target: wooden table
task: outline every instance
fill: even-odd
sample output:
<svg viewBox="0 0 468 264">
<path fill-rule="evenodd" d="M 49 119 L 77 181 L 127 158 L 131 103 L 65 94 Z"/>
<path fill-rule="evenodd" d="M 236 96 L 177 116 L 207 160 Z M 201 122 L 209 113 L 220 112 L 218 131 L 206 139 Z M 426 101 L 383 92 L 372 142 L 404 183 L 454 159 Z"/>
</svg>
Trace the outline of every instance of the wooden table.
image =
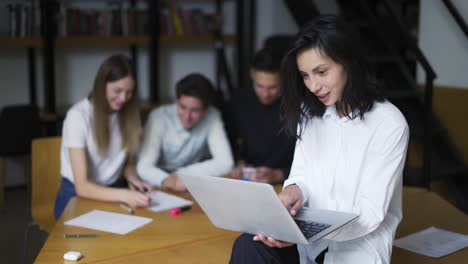
<svg viewBox="0 0 468 264">
<path fill-rule="evenodd" d="M 206 215 L 202 211 L 198 205 L 194 204 L 191 209 L 173 217 L 166 211 L 157 213 L 144 209 L 137 209 L 134 215 L 152 218 L 152 222 L 125 235 L 107 233 L 71 226 L 65 226 L 63 222 L 95 209 L 120 213 L 127 213 L 116 203 L 108 203 L 79 198 L 74 198 L 67 206 L 63 214 L 53 229 L 34 263 L 69 263 L 63 260 L 63 253 L 71 250 L 80 252 L 85 256 L 77 263 L 145 263 L 145 258 L 148 263 L 200 263 L 200 259 L 204 263 L 227 263 L 229 259 L 233 241 L 240 234 L 233 232 L 219 229 L 213 226 Z M 100 236 L 93 238 L 63 238 L 66 233 L 95 233 Z M 188 194 L 178 194 L 184 198 L 192 199 Z"/>
<path fill-rule="evenodd" d="M 126 235 L 119 235 L 94 231 L 63 225 L 63 222 L 94 209 L 124 213 L 117 204 L 100 202 L 77 198 L 70 202 L 60 220 L 54 228 L 37 258 L 35 263 L 69 263 L 62 260 L 63 255 L 66 251 L 73 250 L 82 252 L 85 257 L 77 263 L 132 263 L 175 263 L 228 263 L 233 243 L 238 233 L 218 229 L 212 225 L 196 203 L 189 211 L 174 217 L 167 212 L 156 213 L 143 209 L 136 209 L 136 215 L 153 218 L 153 222 Z M 404 218 L 397 231 L 397 238 L 432 226 L 457 232 L 468 234 L 468 217 L 450 204 L 435 194 L 421 189 L 404 187 Z M 392 263 L 465 263 L 468 259 L 468 248 L 438 259 L 423 256 L 401 249 L 393 247 Z M 66 233 L 99 233 L 99 237 L 93 238 L 65 239 L 62 235 Z M 190 199 L 187 193 L 182 197 Z"/>
<path fill-rule="evenodd" d="M 403 219 L 398 228 L 396 236 L 398 238 L 427 228 L 433 226 L 443 229 L 468 235 L 468 216 L 445 200 L 436 194 L 423 189 L 417 188 L 405 187 L 403 195 Z M 463 249 L 452 254 L 439 258 L 426 257 L 412 252 L 401 249 L 393 246 L 392 263 L 409 263 L 413 264 L 424 263 L 430 264 L 437 263 L 463 264 L 468 263 L 468 248 Z"/>
</svg>

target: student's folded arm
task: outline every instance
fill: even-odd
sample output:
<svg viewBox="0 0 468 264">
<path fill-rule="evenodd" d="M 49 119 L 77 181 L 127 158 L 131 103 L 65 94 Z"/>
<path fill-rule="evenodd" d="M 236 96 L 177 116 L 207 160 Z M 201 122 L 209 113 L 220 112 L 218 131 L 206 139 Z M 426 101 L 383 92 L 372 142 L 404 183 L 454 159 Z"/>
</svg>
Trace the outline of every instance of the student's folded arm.
<svg viewBox="0 0 468 264">
<path fill-rule="evenodd" d="M 401 192 L 402 176 L 405 161 L 409 135 L 409 130 L 405 122 L 405 125 L 393 126 L 388 124 L 380 127 L 378 131 L 382 136 L 377 137 L 380 142 L 371 142 L 371 146 L 372 153 L 365 162 L 366 168 L 363 172 L 362 180 L 353 209 L 354 213 L 359 214 L 358 218 L 350 224 L 333 233 L 327 238 L 339 241 L 343 241 L 355 239 L 366 235 L 377 229 L 384 220 L 387 214 L 388 209 L 393 196 L 396 190 Z"/>
<path fill-rule="evenodd" d="M 230 172 L 234 165 L 234 163 L 231 150 L 221 118 L 217 115 L 211 127 L 207 138 L 207 142 L 211 157 L 210 159 L 199 162 L 180 168 L 175 173 L 179 175 L 200 176 L 214 176 L 218 177 L 223 176 Z"/>
<path fill-rule="evenodd" d="M 306 164 L 305 160 L 302 140 L 297 139 L 296 146 L 294 153 L 294 156 L 289 175 L 288 179 L 283 183 L 283 189 L 290 185 L 294 184 L 298 185 L 302 192 L 303 196 L 303 204 L 307 202 L 309 195 L 309 191 L 306 184 L 307 182 L 305 178 L 308 174 L 306 171 Z"/>
<path fill-rule="evenodd" d="M 153 186 L 161 186 L 164 179 L 169 176 L 169 174 L 156 166 L 159 159 L 162 145 L 162 141 L 164 130 L 164 124 L 160 118 L 154 117 L 154 114 L 149 117 L 145 128 L 144 139 L 141 150 L 138 157 L 137 166 L 137 172 L 141 179 Z"/>
</svg>

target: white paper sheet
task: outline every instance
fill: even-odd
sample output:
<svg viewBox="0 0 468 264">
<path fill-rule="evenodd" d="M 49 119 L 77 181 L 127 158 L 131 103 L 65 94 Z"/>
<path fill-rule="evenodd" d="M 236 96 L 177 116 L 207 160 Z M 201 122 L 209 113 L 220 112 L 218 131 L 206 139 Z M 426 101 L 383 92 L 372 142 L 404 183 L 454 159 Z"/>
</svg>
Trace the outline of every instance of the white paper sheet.
<svg viewBox="0 0 468 264">
<path fill-rule="evenodd" d="M 77 226 L 96 230 L 114 233 L 119 234 L 126 234 L 150 222 L 154 219 L 124 214 L 103 211 L 99 210 L 94 210 L 89 212 L 78 217 L 72 219 L 65 222 L 65 225 Z"/>
<path fill-rule="evenodd" d="M 435 227 L 431 227 L 421 231 L 396 240 L 395 240 L 393 245 L 419 254 L 436 258 L 447 255 L 468 246 L 468 235 L 465 235 L 444 230 Z"/>
<path fill-rule="evenodd" d="M 175 208 L 190 206 L 194 203 L 192 201 L 181 198 L 177 196 L 173 195 L 160 191 L 156 191 L 152 193 L 152 202 L 148 207 L 149 210 L 157 212 L 168 210 Z"/>
</svg>

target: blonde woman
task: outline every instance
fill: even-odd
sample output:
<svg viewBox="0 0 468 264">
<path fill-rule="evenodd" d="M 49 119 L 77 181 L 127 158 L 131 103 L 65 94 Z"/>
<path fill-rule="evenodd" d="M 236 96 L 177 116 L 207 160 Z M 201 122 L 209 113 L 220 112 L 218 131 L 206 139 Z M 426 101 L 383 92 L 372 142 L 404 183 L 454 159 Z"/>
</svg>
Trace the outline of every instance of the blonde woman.
<svg viewBox="0 0 468 264">
<path fill-rule="evenodd" d="M 132 69 L 132 61 L 124 55 L 114 55 L 105 60 L 100 67 L 96 76 L 93 89 L 88 97 L 77 103 L 68 111 L 63 125 L 61 155 L 61 168 L 62 182 L 56 200 L 54 214 L 58 220 L 71 197 L 78 196 L 97 200 L 124 203 L 131 207 L 140 207 L 147 206 L 150 202 L 149 193 L 151 186 L 143 182 L 137 175 L 135 164 L 135 156 L 139 142 L 141 127 L 139 112 L 139 105 L 135 83 L 135 75 Z M 127 183 L 129 188 L 116 188 L 119 187 L 126 187 Z"/>
</svg>

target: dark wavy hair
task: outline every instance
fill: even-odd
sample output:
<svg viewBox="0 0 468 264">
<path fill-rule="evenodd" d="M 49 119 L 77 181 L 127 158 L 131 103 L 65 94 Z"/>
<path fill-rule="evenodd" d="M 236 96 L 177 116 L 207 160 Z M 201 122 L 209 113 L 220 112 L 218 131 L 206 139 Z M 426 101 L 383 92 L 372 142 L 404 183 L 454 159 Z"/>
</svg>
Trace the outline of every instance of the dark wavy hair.
<svg viewBox="0 0 468 264">
<path fill-rule="evenodd" d="M 281 71 L 283 92 L 281 111 L 283 127 L 290 136 L 295 136 L 300 139 L 305 124 L 315 116 L 323 116 L 326 106 L 311 92 L 306 87 L 297 67 L 296 58 L 301 52 L 315 48 L 339 64 L 343 66 L 347 75 L 347 80 L 340 103 L 336 105 L 337 109 L 351 119 L 358 117 L 363 119 L 365 113 L 371 110 L 375 101 L 383 101 L 384 99 L 379 91 L 379 86 L 369 66 L 357 33 L 346 22 L 334 15 L 320 15 L 308 23 L 297 35 L 292 47 L 283 59 Z"/>
</svg>

